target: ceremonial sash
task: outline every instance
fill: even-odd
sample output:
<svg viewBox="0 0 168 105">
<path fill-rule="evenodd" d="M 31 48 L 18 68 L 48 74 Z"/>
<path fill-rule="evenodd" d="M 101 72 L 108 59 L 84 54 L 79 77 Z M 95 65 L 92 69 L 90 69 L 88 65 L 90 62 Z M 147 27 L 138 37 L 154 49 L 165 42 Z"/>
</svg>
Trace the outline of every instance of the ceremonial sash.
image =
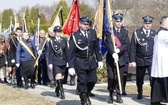
<svg viewBox="0 0 168 105">
<path fill-rule="evenodd" d="M 115 43 L 116 44 L 119 49 L 122 45 L 120 41 L 117 37 L 118 36 L 113 36 L 112 38 L 114 39 Z M 126 54 L 126 51 L 124 49 L 123 54 Z"/>
<path fill-rule="evenodd" d="M 15 47 L 16 48 L 17 48 L 16 44 L 12 36 L 11 39 Z"/>
<path fill-rule="evenodd" d="M 122 44 L 121 43 L 119 39 L 115 36 L 113 36 L 113 37 L 115 41 L 115 45 L 116 43 L 117 47 L 121 47 Z"/>
<path fill-rule="evenodd" d="M 18 41 L 22 44 L 20 45 L 23 45 L 25 48 L 34 59 L 36 59 L 36 58 L 31 48 L 25 43 L 21 40 L 22 41 Z"/>
</svg>

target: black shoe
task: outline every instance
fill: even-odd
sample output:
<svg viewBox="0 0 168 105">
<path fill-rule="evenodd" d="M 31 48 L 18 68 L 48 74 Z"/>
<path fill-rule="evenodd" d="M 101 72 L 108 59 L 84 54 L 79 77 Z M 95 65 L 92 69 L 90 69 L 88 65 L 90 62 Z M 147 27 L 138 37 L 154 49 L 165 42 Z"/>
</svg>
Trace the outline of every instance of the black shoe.
<svg viewBox="0 0 168 105">
<path fill-rule="evenodd" d="M 50 87 L 53 88 L 54 88 L 54 84 L 50 84 Z"/>
<path fill-rule="evenodd" d="M 65 99 L 64 91 L 60 91 L 60 97 L 61 99 Z"/>
<path fill-rule="evenodd" d="M 95 97 L 95 94 L 91 92 L 90 92 L 89 96 L 91 97 Z"/>
<path fill-rule="evenodd" d="M 43 83 L 44 86 L 47 86 L 47 83 Z"/>
<path fill-rule="evenodd" d="M 126 95 L 128 94 L 124 91 L 123 90 L 122 95 Z"/>
<path fill-rule="evenodd" d="M 23 83 L 22 82 L 18 82 L 20 83 L 17 83 L 18 88 L 19 87 L 23 87 Z"/>
<path fill-rule="evenodd" d="M 3 82 L 0 78 L 0 83 L 4 83 Z"/>
<path fill-rule="evenodd" d="M 25 87 L 24 87 L 26 91 L 29 87 L 28 84 L 25 84 Z"/>
<path fill-rule="evenodd" d="M 138 99 L 142 99 L 142 93 L 138 93 L 137 98 Z"/>
<path fill-rule="evenodd" d="M 117 97 L 116 102 L 119 103 L 123 103 L 123 101 L 120 94 L 117 94 Z"/>
<path fill-rule="evenodd" d="M 113 97 L 111 96 L 110 95 L 107 101 L 107 103 L 113 103 Z"/>
<path fill-rule="evenodd" d="M 33 89 L 35 88 L 35 84 L 33 82 L 31 85 L 32 90 Z"/>
<path fill-rule="evenodd" d="M 6 78 L 4 78 L 4 83 L 8 83 Z"/>
</svg>

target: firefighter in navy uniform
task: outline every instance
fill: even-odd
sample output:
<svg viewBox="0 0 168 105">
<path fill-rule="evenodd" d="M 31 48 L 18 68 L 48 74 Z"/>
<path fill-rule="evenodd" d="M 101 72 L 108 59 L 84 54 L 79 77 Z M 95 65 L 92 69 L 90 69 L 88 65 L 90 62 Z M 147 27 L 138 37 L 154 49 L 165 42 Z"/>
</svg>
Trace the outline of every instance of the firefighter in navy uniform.
<svg viewBox="0 0 168 105">
<path fill-rule="evenodd" d="M 65 99 L 64 91 L 63 86 L 63 79 L 66 68 L 67 62 L 67 49 L 68 51 L 67 43 L 67 39 L 63 37 L 61 33 L 62 31 L 60 26 L 55 26 L 53 31 L 55 32 L 55 37 L 51 38 L 49 44 L 49 60 L 48 58 L 49 62 L 48 61 L 49 65 L 49 68 L 52 69 L 53 69 L 53 74 L 56 81 L 56 89 L 55 87 L 56 96 L 62 98 L 60 99 Z"/>
<path fill-rule="evenodd" d="M 116 88 L 117 97 L 116 102 L 121 103 L 123 103 L 119 89 L 117 73 L 115 62 L 115 61 L 119 59 L 119 66 L 120 76 L 121 84 L 123 84 L 123 73 L 125 69 L 125 66 L 127 62 L 126 57 L 126 50 L 128 49 L 129 39 L 128 35 L 128 31 L 122 26 L 123 14 L 119 13 L 117 13 L 112 16 L 114 20 L 113 23 L 113 29 L 114 37 L 117 37 L 118 39 L 118 41 L 116 41 L 116 48 L 114 51 L 113 43 L 112 39 L 111 32 L 107 32 L 105 33 L 106 37 L 106 41 L 108 50 L 108 52 L 106 56 L 106 61 L 108 80 L 108 84 L 109 96 L 108 103 L 113 103 L 113 93 Z"/>
<path fill-rule="evenodd" d="M 81 105 L 91 105 L 91 102 L 89 98 L 89 95 L 91 91 L 94 87 L 96 82 L 97 82 L 96 69 L 97 67 L 101 69 L 103 67 L 102 56 L 99 47 L 95 30 L 91 29 L 88 30 L 88 26 L 90 22 L 89 16 L 88 18 L 87 16 L 85 17 L 80 18 L 79 27 L 80 27 L 75 33 L 71 35 L 69 43 L 69 47 L 68 54 L 69 54 L 68 59 L 69 67 L 68 71 L 70 75 L 74 75 L 76 70 L 76 72 L 78 79 L 77 89 L 79 92 L 79 96 L 81 101 Z"/>
<path fill-rule="evenodd" d="M 152 23 L 154 18 L 150 16 L 146 16 L 142 18 L 143 20 L 143 27 L 140 28 L 133 32 L 133 33 L 131 41 L 130 58 L 131 65 L 132 67 L 136 67 L 136 80 L 137 90 L 138 92 L 137 99 L 141 99 L 143 98 L 142 93 L 143 95 L 143 87 L 145 72 L 147 68 L 149 75 L 149 80 L 150 78 L 150 74 L 152 62 L 153 51 L 154 39 L 155 35 L 157 34 L 156 31 L 151 29 Z"/>
</svg>

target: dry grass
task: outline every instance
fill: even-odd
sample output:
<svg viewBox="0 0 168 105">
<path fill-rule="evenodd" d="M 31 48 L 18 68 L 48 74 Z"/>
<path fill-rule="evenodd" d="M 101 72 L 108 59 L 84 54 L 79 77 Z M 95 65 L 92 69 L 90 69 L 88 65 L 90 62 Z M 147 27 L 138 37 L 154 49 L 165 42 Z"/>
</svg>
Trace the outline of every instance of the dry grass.
<svg viewBox="0 0 168 105">
<path fill-rule="evenodd" d="M 25 92 L 17 89 L 15 89 L 11 86 L 8 86 L 4 84 L 0 84 L 0 105 L 54 105 L 56 104 L 52 102 L 41 97 L 36 96 Z M 127 85 L 126 88 L 126 92 L 129 94 L 137 94 L 137 89 L 135 85 Z M 148 96 L 150 96 L 150 86 L 148 85 L 144 85 L 143 88 L 143 95 Z"/>
<path fill-rule="evenodd" d="M 0 84 L 0 104 L 3 105 L 55 105 L 54 103 L 44 99 L 45 98 L 43 98 L 30 94 L 27 93 L 13 88 L 13 87 L 2 84 Z"/>
<path fill-rule="evenodd" d="M 129 94 L 137 94 L 137 89 L 136 85 L 127 85 L 126 88 L 126 92 Z M 143 88 L 143 95 L 148 96 L 150 96 L 150 93 L 151 89 L 149 85 L 144 85 Z"/>
</svg>

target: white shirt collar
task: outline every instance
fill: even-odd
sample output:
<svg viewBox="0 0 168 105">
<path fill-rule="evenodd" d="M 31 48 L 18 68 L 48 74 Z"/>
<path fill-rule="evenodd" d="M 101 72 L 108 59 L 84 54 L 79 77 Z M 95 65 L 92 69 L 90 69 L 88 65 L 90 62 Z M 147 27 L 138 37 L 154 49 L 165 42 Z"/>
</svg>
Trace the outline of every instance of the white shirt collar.
<svg viewBox="0 0 168 105">
<path fill-rule="evenodd" d="M 146 35 L 146 31 L 149 31 L 148 32 L 148 36 L 150 34 L 150 30 L 151 29 L 147 30 L 144 28 L 143 29 L 143 30 Z"/>
</svg>

